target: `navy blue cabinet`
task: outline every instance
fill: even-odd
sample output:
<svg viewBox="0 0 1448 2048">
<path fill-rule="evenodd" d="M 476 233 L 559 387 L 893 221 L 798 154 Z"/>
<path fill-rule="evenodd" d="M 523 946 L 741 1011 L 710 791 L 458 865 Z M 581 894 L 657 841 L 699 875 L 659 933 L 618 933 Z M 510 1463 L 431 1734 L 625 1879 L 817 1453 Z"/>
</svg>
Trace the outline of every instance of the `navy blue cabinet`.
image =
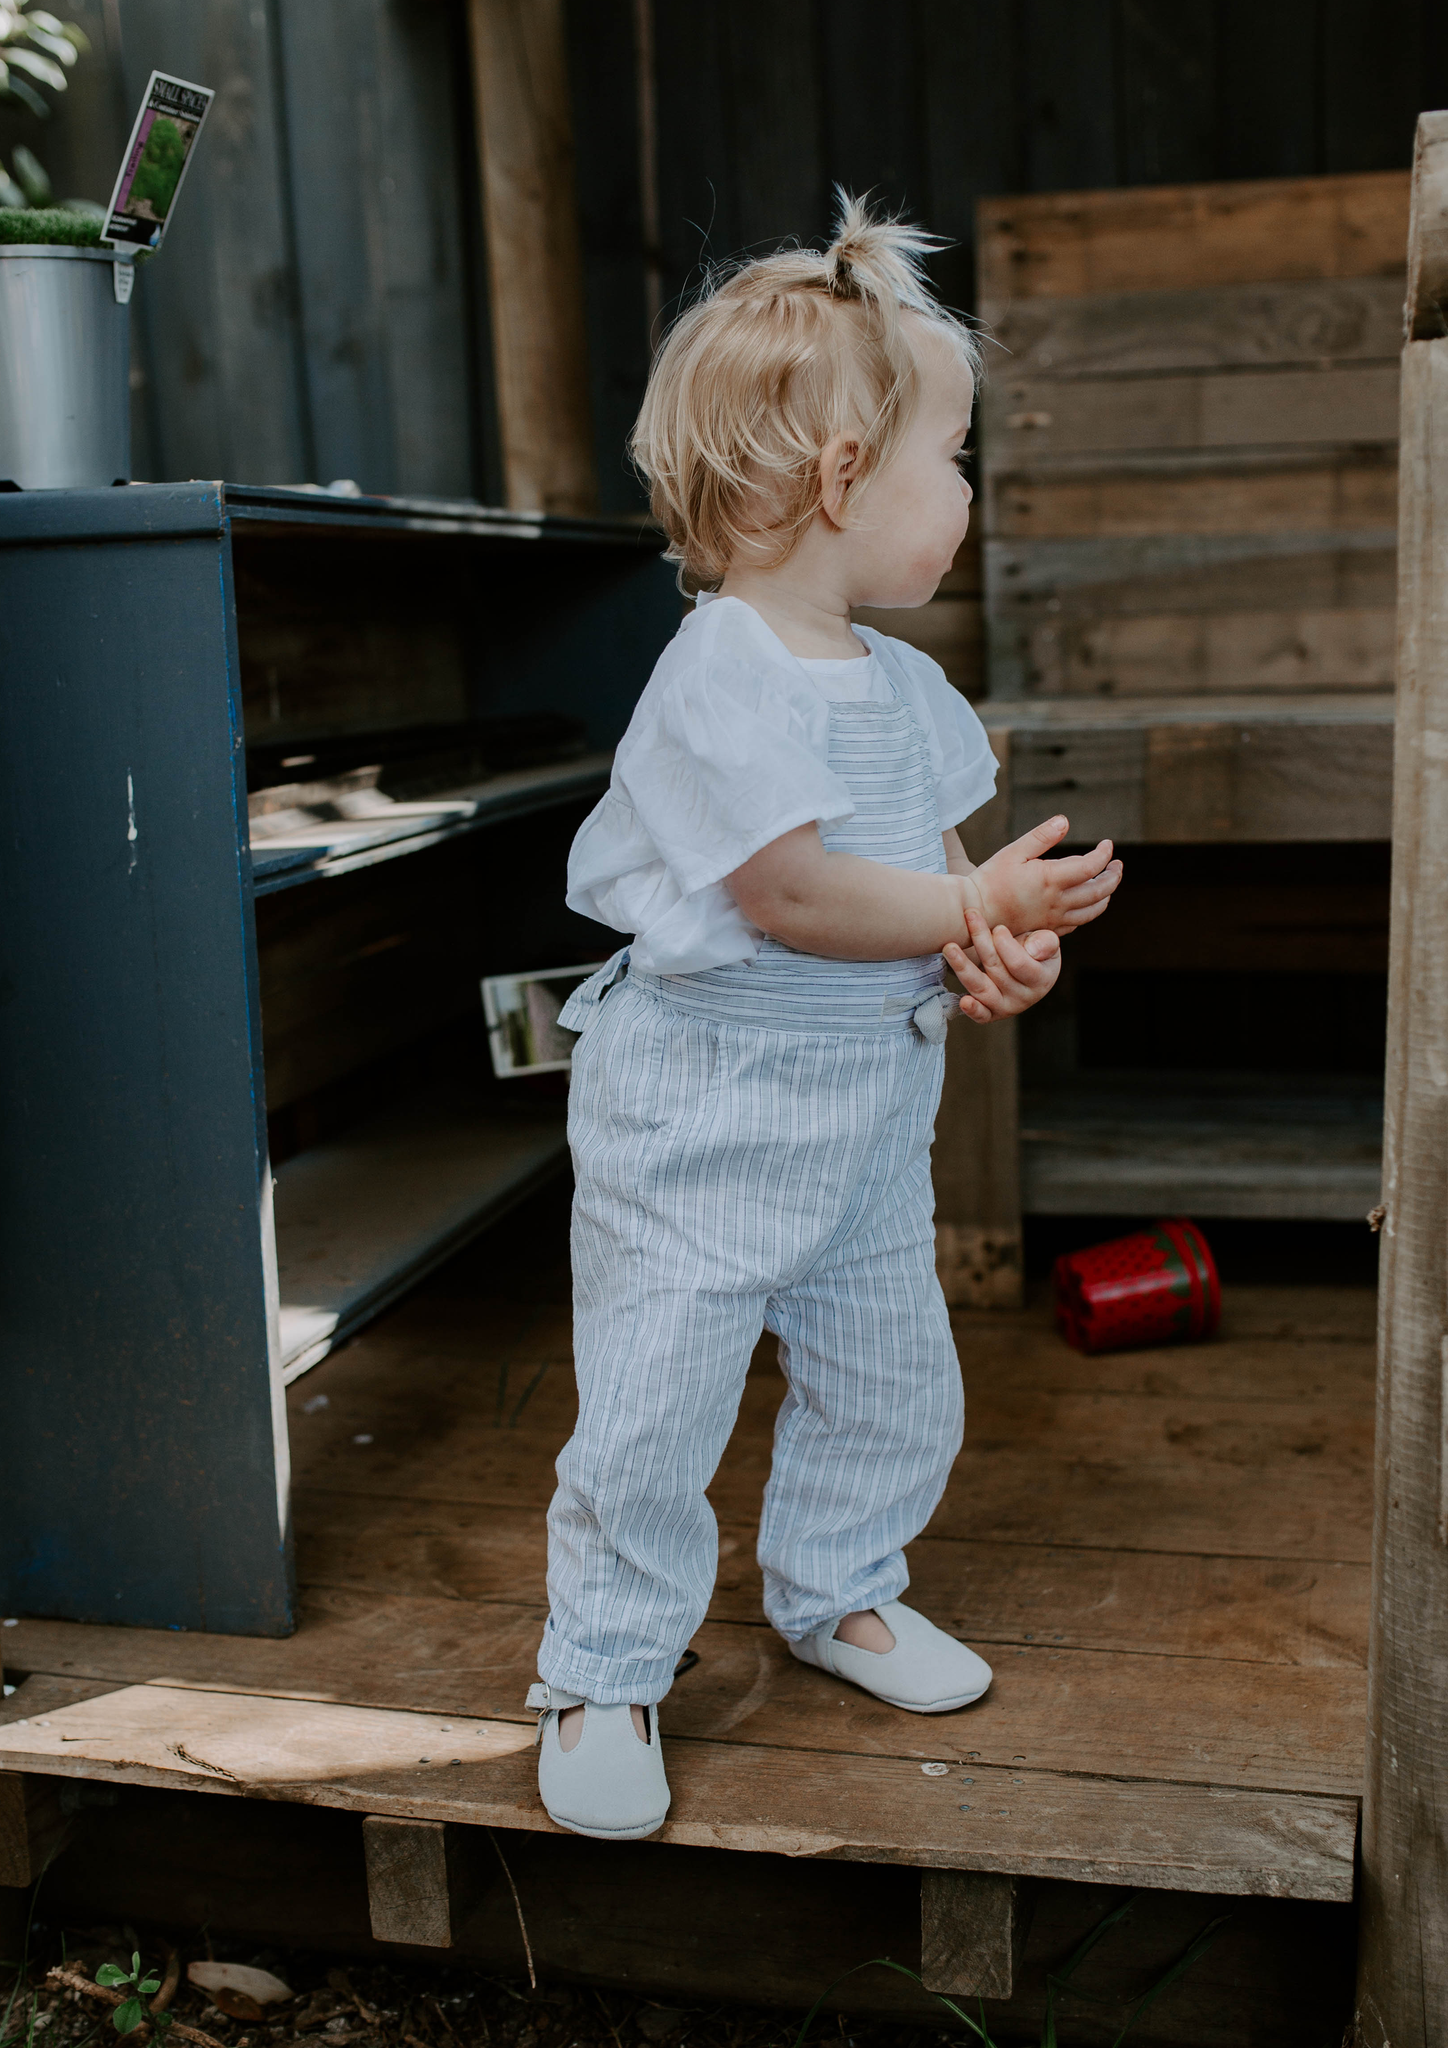
<svg viewBox="0 0 1448 2048">
<path fill-rule="evenodd" d="M 450 505 L 194 483 L 0 496 L 0 1165 L 0 1442 L 0 1603 L 9 1612 L 266 1635 L 293 1627 L 283 1384 L 559 1161 L 562 1107 L 492 1082 L 482 1057 L 476 973 L 589 959 L 614 941 L 561 908 L 567 837 L 606 781 L 607 756 L 679 608 L 656 538 L 634 525 L 560 520 Z M 288 805 L 287 784 L 361 790 L 333 824 Z M 403 760 L 400 799 L 348 762 Z M 266 818 L 248 822 L 248 756 Z"/>
</svg>

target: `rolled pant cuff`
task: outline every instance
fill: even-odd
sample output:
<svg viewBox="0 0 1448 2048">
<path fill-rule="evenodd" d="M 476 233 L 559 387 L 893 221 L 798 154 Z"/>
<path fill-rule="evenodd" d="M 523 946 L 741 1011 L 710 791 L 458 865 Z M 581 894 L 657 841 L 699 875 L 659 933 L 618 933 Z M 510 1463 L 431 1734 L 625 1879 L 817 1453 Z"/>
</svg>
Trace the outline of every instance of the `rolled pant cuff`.
<svg viewBox="0 0 1448 2048">
<path fill-rule="evenodd" d="M 818 1614 L 818 1618 L 800 1617 L 797 1611 L 784 1621 L 769 1610 L 773 1603 L 766 1601 L 766 1614 L 772 1626 L 787 1642 L 802 1642 L 828 1628 L 832 1629 L 848 1614 L 864 1611 L 898 1599 L 909 1586 L 909 1574 L 903 1563 L 880 1573 L 851 1593 L 846 1604 Z"/>
<path fill-rule="evenodd" d="M 600 1706 L 624 1704 L 647 1706 L 657 1704 L 670 1691 L 680 1652 L 669 1658 L 626 1661 L 585 1653 L 569 1653 L 566 1645 L 551 1644 L 539 1658 L 539 1676 L 546 1684 Z"/>
</svg>

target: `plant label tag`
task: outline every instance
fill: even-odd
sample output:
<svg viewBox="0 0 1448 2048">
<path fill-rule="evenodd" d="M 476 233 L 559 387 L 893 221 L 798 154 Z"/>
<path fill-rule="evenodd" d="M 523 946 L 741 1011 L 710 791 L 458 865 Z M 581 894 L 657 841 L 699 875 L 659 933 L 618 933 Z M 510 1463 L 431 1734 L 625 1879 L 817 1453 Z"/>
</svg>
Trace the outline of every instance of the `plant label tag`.
<svg viewBox="0 0 1448 2048">
<path fill-rule="evenodd" d="M 134 260 L 118 260 L 113 263 L 113 281 L 115 301 L 121 305 L 127 305 L 130 301 L 133 289 L 135 273 Z"/>
<path fill-rule="evenodd" d="M 129 140 L 110 200 L 100 240 L 115 247 L 151 252 L 159 248 L 171 215 L 171 210 L 215 91 L 153 70 Z"/>
</svg>

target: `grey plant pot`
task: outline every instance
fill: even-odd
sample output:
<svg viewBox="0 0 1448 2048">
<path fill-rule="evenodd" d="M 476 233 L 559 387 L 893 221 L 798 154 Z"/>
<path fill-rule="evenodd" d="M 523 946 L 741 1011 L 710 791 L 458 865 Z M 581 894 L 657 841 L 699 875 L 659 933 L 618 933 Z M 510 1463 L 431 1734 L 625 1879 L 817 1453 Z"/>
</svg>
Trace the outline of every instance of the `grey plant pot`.
<svg viewBox="0 0 1448 2048">
<path fill-rule="evenodd" d="M 129 376 L 130 305 L 119 301 L 117 271 L 122 269 L 110 250 L 43 244 L 0 244 L 0 480 L 28 489 L 95 486 L 130 480 Z"/>
</svg>

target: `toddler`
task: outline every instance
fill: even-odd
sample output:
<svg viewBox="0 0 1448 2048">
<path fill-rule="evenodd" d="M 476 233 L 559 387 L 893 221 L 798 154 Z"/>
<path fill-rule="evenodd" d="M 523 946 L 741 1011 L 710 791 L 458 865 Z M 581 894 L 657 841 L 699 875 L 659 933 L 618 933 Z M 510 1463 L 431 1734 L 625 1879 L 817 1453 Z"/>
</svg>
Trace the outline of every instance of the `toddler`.
<svg viewBox="0 0 1448 2048">
<path fill-rule="evenodd" d="M 729 1436 L 760 1327 L 776 1335 L 785 1384 L 759 1538 L 766 1615 L 796 1657 L 910 1712 L 942 1713 L 978 1698 L 992 1678 L 984 1660 L 899 1600 L 909 1581 L 902 1550 L 935 1510 L 963 1436 L 962 1380 L 934 1264 L 930 1150 L 950 1015 L 986 1024 L 1034 1005 L 1057 979 L 1060 934 L 1101 914 L 1121 875 L 1108 841 L 1084 857 L 1043 859 L 1068 829 L 1060 816 L 973 868 L 954 828 L 993 793 L 995 766 L 982 724 L 932 660 L 905 643 L 851 623 L 852 607 L 927 603 L 966 535 L 971 491 L 959 469 L 980 365 L 974 336 L 933 300 L 920 264 L 933 239 L 842 198 L 840 233 L 826 253 L 794 249 L 742 264 L 682 315 L 657 356 L 633 442 L 659 520 L 698 602 L 657 665 L 618 750 L 610 787 L 571 849 L 568 903 L 633 938 L 573 996 L 560 1021 L 578 1032 L 570 1097 L 578 1423 L 560 1457 L 549 1519 L 549 1616 L 539 1656 L 540 1794 L 553 1820 L 586 1835 L 624 1839 L 655 1832 L 670 1803 L 656 1713 L 713 1590 L 718 1534 L 705 1494 Z M 965 993 L 945 992 L 942 955 Z"/>
</svg>

